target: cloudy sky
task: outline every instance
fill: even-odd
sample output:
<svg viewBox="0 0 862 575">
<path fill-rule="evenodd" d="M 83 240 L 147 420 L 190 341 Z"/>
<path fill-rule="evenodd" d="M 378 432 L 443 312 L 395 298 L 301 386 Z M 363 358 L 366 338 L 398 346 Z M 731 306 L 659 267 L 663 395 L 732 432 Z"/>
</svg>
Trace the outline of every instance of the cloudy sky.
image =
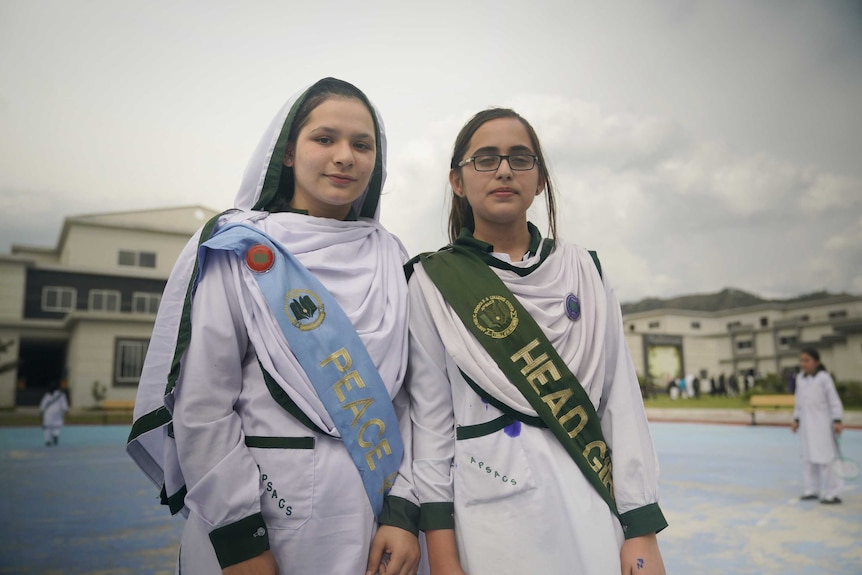
<svg viewBox="0 0 862 575">
<path fill-rule="evenodd" d="M 634 2 L 477 0 L 249 1 L 0 0 L 0 254 L 14 244 L 54 246 L 64 217 L 88 213 L 200 204 L 219 210 L 230 207 L 247 159 L 272 116 L 292 93 L 324 76 L 337 76 L 359 85 L 379 107 L 386 123 L 390 149 L 382 220 L 414 254 L 445 244 L 447 169 L 453 138 L 468 116 L 488 106 L 512 106 L 533 123 L 543 141 L 559 194 L 560 236 L 598 251 L 622 301 L 712 291 L 732 286 L 770 297 L 787 297 L 822 289 L 862 294 L 862 4 L 857 0 L 651 0 Z M 543 204 L 536 203 L 535 221 L 542 222 Z"/>
</svg>

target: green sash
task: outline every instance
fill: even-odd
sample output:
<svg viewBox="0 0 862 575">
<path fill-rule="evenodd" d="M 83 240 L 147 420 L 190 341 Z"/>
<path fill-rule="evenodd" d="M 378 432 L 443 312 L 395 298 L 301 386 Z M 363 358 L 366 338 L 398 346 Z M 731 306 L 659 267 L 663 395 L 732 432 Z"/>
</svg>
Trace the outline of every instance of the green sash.
<svg viewBox="0 0 862 575">
<path fill-rule="evenodd" d="M 611 452 L 603 438 L 599 418 L 587 393 L 551 344 L 539 326 L 500 279 L 475 253 L 457 243 L 437 252 L 420 256 L 423 267 L 442 295 L 472 334 L 526 399 L 559 441 L 613 512 L 618 514 L 614 497 L 612 473 Z"/>
</svg>

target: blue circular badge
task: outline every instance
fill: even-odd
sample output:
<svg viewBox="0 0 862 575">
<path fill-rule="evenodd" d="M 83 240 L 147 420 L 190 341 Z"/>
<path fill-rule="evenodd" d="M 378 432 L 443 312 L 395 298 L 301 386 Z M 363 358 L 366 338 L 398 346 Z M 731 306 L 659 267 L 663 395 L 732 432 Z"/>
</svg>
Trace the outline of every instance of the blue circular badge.
<svg viewBox="0 0 862 575">
<path fill-rule="evenodd" d="M 565 309 L 567 317 L 571 320 L 574 321 L 578 320 L 581 314 L 581 307 L 580 302 L 576 295 L 570 293 L 567 297 L 565 303 Z"/>
</svg>

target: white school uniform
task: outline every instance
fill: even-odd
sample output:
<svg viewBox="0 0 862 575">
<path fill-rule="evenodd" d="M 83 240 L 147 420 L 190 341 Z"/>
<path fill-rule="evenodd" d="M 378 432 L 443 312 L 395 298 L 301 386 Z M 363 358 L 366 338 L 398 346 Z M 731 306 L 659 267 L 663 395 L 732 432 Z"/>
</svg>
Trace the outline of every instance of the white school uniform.
<svg viewBox="0 0 862 575">
<path fill-rule="evenodd" d="M 316 573 L 354 575 L 365 571 L 370 543 L 377 525 L 358 472 L 329 415 L 290 348 L 244 259 L 228 252 L 209 251 L 191 305 L 191 334 L 175 387 L 165 396 L 165 387 L 175 350 L 184 337 L 178 333 L 186 287 L 190 280 L 200 231 L 182 253 L 166 288 L 142 377 L 135 411 L 136 425 L 166 405 L 172 413 L 172 440 L 166 425 L 132 436 L 128 453 L 169 497 L 185 489 L 185 522 L 178 569 L 184 575 L 221 573 L 210 535 L 216 530 L 230 528 L 261 514 L 266 527 L 257 529 L 249 537 L 267 537 L 282 575 Z M 264 136 L 249 165 L 235 205 L 242 210 L 221 216 L 219 224 L 241 221 L 259 228 L 285 247 L 322 282 L 350 319 L 380 374 L 398 415 L 405 447 L 403 472 L 389 494 L 417 503 L 410 482 L 410 432 L 407 396 L 401 389 L 406 368 L 407 340 L 407 291 L 402 266 L 407 256 L 400 242 L 377 222 L 377 209 L 355 221 L 339 221 L 287 212 L 252 211 L 266 185 L 267 170 L 280 169 L 282 159 L 273 151 L 296 96 L 285 105 Z M 250 448 L 245 441 L 253 437 L 313 439 L 313 448 Z M 385 174 L 385 135 L 378 117 L 381 176 L 377 190 L 368 190 L 353 206 L 360 217 L 369 199 L 376 207 Z M 285 408 L 292 401 L 314 426 L 311 430 Z M 273 378 L 268 384 L 263 369 Z"/>
<path fill-rule="evenodd" d="M 838 455 L 833 432 L 833 422 L 841 420 L 843 416 L 843 407 L 832 378 L 827 371 L 822 370 L 810 376 L 800 372 L 796 377 L 794 419 L 799 421 L 798 434 L 800 438 L 801 456 L 803 463 L 803 490 L 806 495 L 820 495 L 824 500 L 838 497 L 843 489 L 843 481 L 832 472 L 829 464 Z"/>
<path fill-rule="evenodd" d="M 419 264 L 411 278 L 410 365 L 407 384 L 413 406 L 414 434 L 414 479 L 423 509 L 430 504 L 454 502 L 454 527 L 462 567 L 471 575 L 510 573 L 557 573 L 616 574 L 620 572 L 619 552 L 625 537 L 619 521 L 549 429 L 520 424 L 477 438 L 455 440 L 455 427 L 491 422 L 503 414 L 469 387 L 459 370 L 467 374 L 483 391 L 508 408 L 535 418 L 535 411 L 466 328 Z M 612 452 L 614 490 L 620 514 L 658 502 L 658 467 L 635 373 L 624 342 L 619 304 L 606 277 L 603 282 L 588 251 L 570 244 L 560 244 L 538 268 L 523 276 L 512 271 L 491 267 L 538 324 L 585 389 L 599 415 L 604 437 Z M 564 310 L 566 296 L 572 292 L 579 298 L 582 312 L 578 321 L 571 321 Z M 513 265 L 526 268 L 540 261 L 540 254 Z"/>
</svg>

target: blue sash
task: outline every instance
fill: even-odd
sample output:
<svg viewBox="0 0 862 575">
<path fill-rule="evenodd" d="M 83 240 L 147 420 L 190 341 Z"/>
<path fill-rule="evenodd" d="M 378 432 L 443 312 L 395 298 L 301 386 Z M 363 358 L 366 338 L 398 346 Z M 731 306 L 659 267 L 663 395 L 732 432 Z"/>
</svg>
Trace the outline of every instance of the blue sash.
<svg viewBox="0 0 862 575">
<path fill-rule="evenodd" d="M 233 251 L 244 261 L 248 256 L 272 266 L 260 272 L 252 272 L 293 353 L 303 368 L 335 425 L 360 474 L 375 516 L 379 516 L 385 495 L 393 484 L 402 459 L 403 449 L 397 418 L 386 388 L 369 354 L 348 317 L 325 287 L 286 249 L 260 230 L 245 224 L 228 224 L 200 246 L 199 259 L 203 268 L 207 249 Z M 270 248 L 260 255 L 261 245 Z M 257 254 L 249 249 L 256 246 Z"/>
</svg>

